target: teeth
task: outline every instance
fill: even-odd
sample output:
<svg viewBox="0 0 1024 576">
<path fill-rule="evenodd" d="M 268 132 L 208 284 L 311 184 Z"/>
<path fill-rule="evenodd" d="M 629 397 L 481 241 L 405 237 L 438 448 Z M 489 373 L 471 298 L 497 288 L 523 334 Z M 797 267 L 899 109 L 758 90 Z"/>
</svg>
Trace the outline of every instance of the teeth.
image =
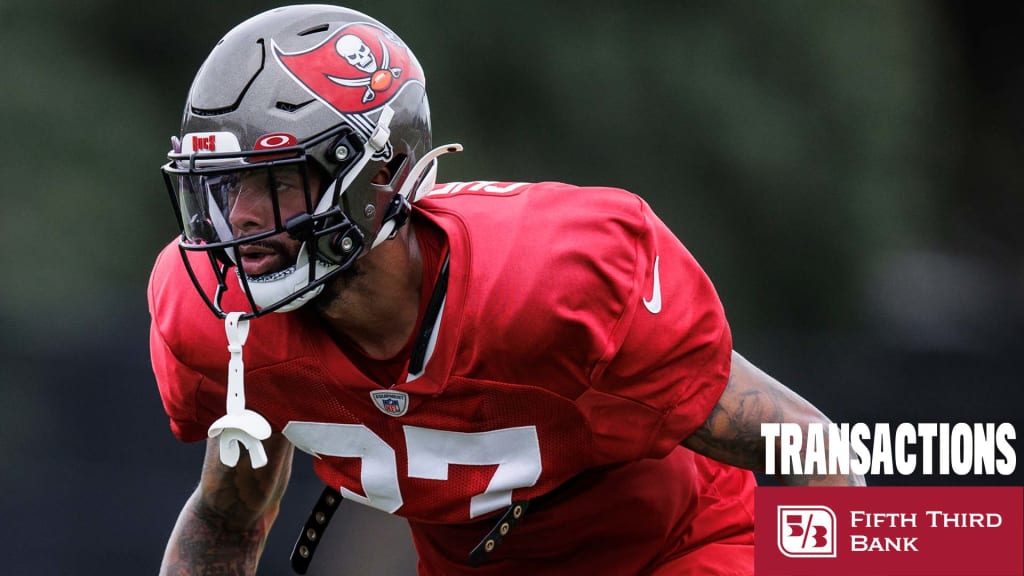
<svg viewBox="0 0 1024 576">
<path fill-rule="evenodd" d="M 291 274 L 295 271 L 296 267 L 294 265 L 282 270 L 254 276 L 246 275 L 247 281 L 258 283 L 271 282 L 285 277 Z"/>
<path fill-rule="evenodd" d="M 247 274 L 245 275 L 247 282 L 262 283 L 272 282 L 284 278 L 288 276 L 296 271 L 296 265 L 294 264 L 287 268 L 274 272 L 252 276 Z M 317 262 L 324 265 L 332 265 L 328 260 L 321 258 L 317 258 Z M 235 267 L 236 274 L 240 276 L 243 274 L 241 267 Z"/>
</svg>

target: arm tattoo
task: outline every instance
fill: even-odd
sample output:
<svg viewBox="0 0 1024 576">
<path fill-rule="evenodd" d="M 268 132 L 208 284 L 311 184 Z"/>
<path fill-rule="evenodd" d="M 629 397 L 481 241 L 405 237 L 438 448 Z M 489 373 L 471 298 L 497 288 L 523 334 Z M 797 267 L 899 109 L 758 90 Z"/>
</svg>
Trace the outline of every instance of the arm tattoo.
<svg viewBox="0 0 1024 576">
<path fill-rule="evenodd" d="M 782 413 L 777 395 L 770 391 L 753 389 L 734 373 L 729 379 L 727 390 L 704 423 L 685 443 L 690 448 L 712 458 L 737 466 L 750 469 L 763 469 L 765 459 L 764 440 L 760 433 L 760 423 L 779 421 Z"/>
<path fill-rule="evenodd" d="M 199 504 L 184 511 L 175 530 L 176 537 L 172 540 L 165 557 L 163 574 L 170 576 L 190 576 L 209 575 L 240 576 L 254 574 L 266 534 L 262 521 L 248 530 L 230 530 L 226 528 L 226 521 L 223 515 Z"/>
<path fill-rule="evenodd" d="M 254 470 L 243 460 L 234 468 L 225 467 L 219 461 L 219 451 L 208 449 L 200 486 L 187 502 L 178 519 L 164 555 L 161 576 L 238 576 L 254 574 L 290 475 L 291 446 L 275 439 L 270 465 L 260 470 Z"/>
<path fill-rule="evenodd" d="M 796 422 L 802 424 L 813 422 L 828 422 L 827 418 L 811 404 L 794 392 L 758 369 L 734 352 L 732 370 L 725 390 L 703 425 L 683 442 L 684 446 L 711 458 L 739 467 L 760 471 L 764 471 L 766 450 L 765 439 L 761 434 L 760 425 L 766 422 Z M 847 476 L 789 475 L 778 477 L 782 482 L 789 485 L 864 485 L 862 476 L 852 474 Z"/>
</svg>

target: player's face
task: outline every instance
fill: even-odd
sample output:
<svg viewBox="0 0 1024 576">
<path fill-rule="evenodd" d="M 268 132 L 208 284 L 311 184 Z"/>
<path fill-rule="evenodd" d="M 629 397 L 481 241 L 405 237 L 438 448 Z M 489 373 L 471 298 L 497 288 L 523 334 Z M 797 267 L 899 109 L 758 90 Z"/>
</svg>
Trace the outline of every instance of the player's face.
<svg viewBox="0 0 1024 576">
<path fill-rule="evenodd" d="M 237 183 L 228 193 L 228 219 L 235 237 L 247 236 L 273 229 L 276 221 L 271 191 L 276 194 L 281 222 L 308 210 L 306 195 L 306 180 L 300 167 L 292 166 L 266 171 L 259 170 L 240 174 Z M 254 277 L 283 270 L 296 262 L 301 243 L 286 233 L 281 233 L 259 241 L 242 245 L 240 249 L 241 259 L 239 265 L 247 276 Z M 308 185 L 310 190 L 320 190 L 319 177 L 310 170 Z"/>
</svg>

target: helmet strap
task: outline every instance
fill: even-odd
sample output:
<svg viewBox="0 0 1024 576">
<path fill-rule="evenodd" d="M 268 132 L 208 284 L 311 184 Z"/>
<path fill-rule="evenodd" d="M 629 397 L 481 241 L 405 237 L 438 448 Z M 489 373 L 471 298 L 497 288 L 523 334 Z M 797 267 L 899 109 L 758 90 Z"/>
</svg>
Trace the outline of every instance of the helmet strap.
<svg viewBox="0 0 1024 576">
<path fill-rule="evenodd" d="M 416 189 L 417 195 L 426 187 L 432 187 L 432 182 L 436 173 L 436 160 L 439 156 L 449 153 L 462 151 L 462 145 L 456 143 L 442 146 L 435 148 L 420 158 L 409 172 L 402 186 L 393 199 L 383 220 L 381 229 L 371 245 L 371 249 L 386 240 L 394 237 L 400 227 L 405 224 L 411 209 L 411 203 L 416 197 L 410 198 L 411 193 Z"/>
<path fill-rule="evenodd" d="M 400 194 L 395 194 L 392 199 L 383 218 L 381 228 L 370 249 L 374 248 L 384 241 L 393 238 L 401 227 L 406 223 L 411 212 L 411 206 L 407 199 Z"/>
<path fill-rule="evenodd" d="M 390 124 L 394 115 L 394 111 L 389 105 L 385 105 L 381 110 L 376 127 L 368 139 L 362 155 L 356 163 L 343 175 L 340 187 L 340 193 L 344 193 L 374 155 L 379 153 L 386 149 L 390 135 Z"/>
</svg>

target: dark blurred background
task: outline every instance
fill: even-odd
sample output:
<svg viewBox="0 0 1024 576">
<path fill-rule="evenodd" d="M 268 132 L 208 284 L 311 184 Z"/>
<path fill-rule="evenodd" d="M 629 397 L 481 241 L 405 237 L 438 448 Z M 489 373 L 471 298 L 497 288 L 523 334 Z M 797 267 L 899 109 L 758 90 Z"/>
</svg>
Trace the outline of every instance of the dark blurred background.
<svg viewBox="0 0 1024 576">
<path fill-rule="evenodd" d="M 1019 359 L 1024 353 L 1024 66 L 1019 32 L 1024 22 L 1022 4 L 959 1 L 829 2 L 432 2 L 355 0 L 349 5 L 382 19 L 411 45 L 426 70 L 437 142 L 460 141 L 467 151 L 442 162 L 441 180 L 555 180 L 626 187 L 648 199 L 714 278 L 730 317 L 737 349 L 842 422 L 1011 422 L 1022 429 Z M 140 3 L 118 1 L 0 0 L 0 176 L 0 271 L 0 574 L 154 574 L 177 512 L 198 478 L 202 445 L 180 445 L 169 432 L 148 363 L 145 287 L 153 256 L 177 231 L 158 170 L 177 127 L 191 78 L 216 40 L 240 20 L 275 5 L 264 1 Z M 405 526 L 397 519 L 346 503 L 310 571 L 319 575 L 336 558 L 343 574 L 414 574 Z M 293 484 L 262 562 L 263 574 L 288 574 L 287 553 L 320 488 L 300 453 Z M 1021 472 L 1011 477 L 872 477 L 871 484 L 1023 484 Z"/>
</svg>

